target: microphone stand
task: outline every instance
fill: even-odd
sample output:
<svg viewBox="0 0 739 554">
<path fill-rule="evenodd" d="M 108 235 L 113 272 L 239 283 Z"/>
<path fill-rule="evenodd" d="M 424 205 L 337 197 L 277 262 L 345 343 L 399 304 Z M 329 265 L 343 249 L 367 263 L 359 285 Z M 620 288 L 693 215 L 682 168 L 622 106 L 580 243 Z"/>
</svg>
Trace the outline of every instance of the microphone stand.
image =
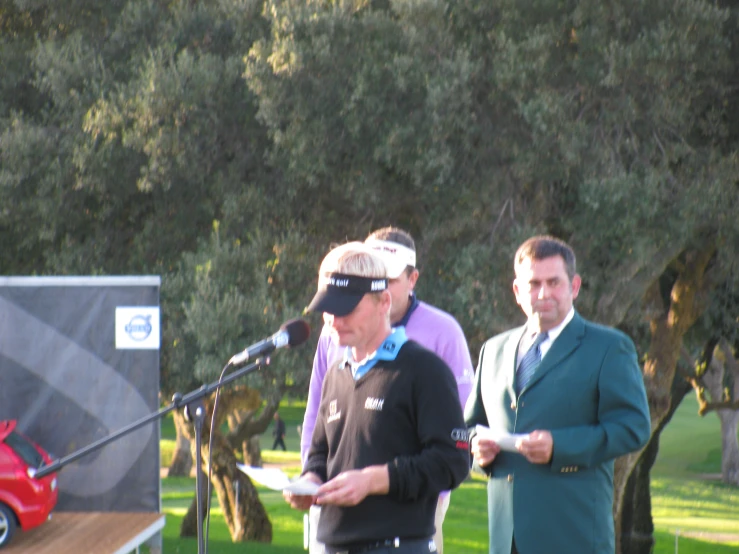
<svg viewBox="0 0 739 554">
<path fill-rule="evenodd" d="M 196 487 L 198 554 L 204 554 L 203 522 L 202 459 L 201 449 L 202 443 L 202 427 L 205 416 L 205 411 L 202 399 L 223 386 L 259 368 L 263 365 L 269 365 L 270 357 L 256 359 L 251 363 L 231 373 L 219 380 L 183 395 L 179 392 L 174 394 L 171 404 L 128 425 L 117 431 L 47 465 L 43 465 L 37 470 L 35 477 L 40 478 L 57 471 L 66 465 L 154 421 L 162 418 L 173 410 L 183 407 L 185 418 L 193 423 L 195 432 L 196 452 Z"/>
</svg>

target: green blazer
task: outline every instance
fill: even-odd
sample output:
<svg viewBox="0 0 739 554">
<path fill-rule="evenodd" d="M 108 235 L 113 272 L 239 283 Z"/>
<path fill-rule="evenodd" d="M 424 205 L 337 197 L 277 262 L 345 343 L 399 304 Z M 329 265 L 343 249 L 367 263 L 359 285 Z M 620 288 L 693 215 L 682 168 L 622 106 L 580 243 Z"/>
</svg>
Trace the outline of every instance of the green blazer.
<svg viewBox="0 0 739 554">
<path fill-rule="evenodd" d="M 488 497 L 490 554 L 510 554 L 513 536 L 520 554 L 614 554 L 613 487 L 613 463 L 615 458 L 643 447 L 650 437 L 651 429 L 646 393 L 633 342 L 624 333 L 585 320 L 576 313 L 551 346 L 528 384 L 517 398 L 515 390 L 515 369 L 517 349 L 524 327 L 518 328 L 491 338 L 482 346 L 473 390 L 466 404 L 465 418 L 472 437 L 476 423 L 513 433 L 525 433 L 535 430 L 549 430 L 553 437 L 553 455 L 550 464 L 530 464 L 521 454 L 503 451 L 484 470 L 488 475 Z"/>
</svg>

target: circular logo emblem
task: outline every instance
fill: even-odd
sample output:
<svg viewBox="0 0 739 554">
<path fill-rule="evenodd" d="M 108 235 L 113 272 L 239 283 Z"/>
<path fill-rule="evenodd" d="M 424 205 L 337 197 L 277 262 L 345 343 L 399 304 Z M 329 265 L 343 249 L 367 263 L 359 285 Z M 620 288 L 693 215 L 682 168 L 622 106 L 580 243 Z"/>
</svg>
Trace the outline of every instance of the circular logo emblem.
<svg viewBox="0 0 739 554">
<path fill-rule="evenodd" d="M 451 436 L 453 440 L 467 442 L 468 440 L 468 433 L 466 429 L 457 428 L 452 430 Z"/>
<path fill-rule="evenodd" d="M 138 315 L 133 317 L 124 329 L 131 339 L 135 341 L 143 341 L 150 335 L 152 328 L 150 321 L 151 316 L 146 316 Z"/>
</svg>

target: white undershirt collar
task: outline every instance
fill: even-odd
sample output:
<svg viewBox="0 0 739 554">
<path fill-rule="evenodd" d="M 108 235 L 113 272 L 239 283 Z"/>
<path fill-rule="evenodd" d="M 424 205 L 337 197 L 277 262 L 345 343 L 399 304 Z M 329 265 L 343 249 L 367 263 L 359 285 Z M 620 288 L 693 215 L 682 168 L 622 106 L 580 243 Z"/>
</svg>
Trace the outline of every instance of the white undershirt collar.
<svg viewBox="0 0 739 554">
<path fill-rule="evenodd" d="M 542 342 L 540 346 L 541 357 L 543 358 L 550 348 L 556 339 L 573 318 L 575 313 L 574 307 L 572 307 L 567 315 L 561 323 L 548 331 L 547 339 Z M 529 333 L 528 328 L 524 333 Z M 527 344 L 531 344 L 532 339 Z"/>
</svg>

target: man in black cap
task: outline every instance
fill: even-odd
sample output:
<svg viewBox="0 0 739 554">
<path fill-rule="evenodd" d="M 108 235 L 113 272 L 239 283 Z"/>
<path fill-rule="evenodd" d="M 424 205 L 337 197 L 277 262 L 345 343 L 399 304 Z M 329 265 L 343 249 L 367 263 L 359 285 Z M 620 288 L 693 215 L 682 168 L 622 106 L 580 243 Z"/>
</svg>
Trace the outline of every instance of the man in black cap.
<svg viewBox="0 0 739 554">
<path fill-rule="evenodd" d="M 396 554 L 415 554 L 434 552 L 434 516 L 439 492 L 457 487 L 468 474 L 469 462 L 467 438 L 454 377 L 448 367 L 438 356 L 406 337 L 404 327 L 390 328 L 391 299 L 385 265 L 377 253 L 362 243 L 349 243 L 331 251 L 321 263 L 318 291 L 308 309 L 323 312 L 337 343 L 344 348 L 344 355 L 327 372 L 310 450 L 303 471 L 303 478 L 321 485 L 313 496 L 285 493 L 286 498 L 294 508 L 306 509 L 315 503 L 322 507 L 318 530 L 318 540 L 325 544 L 325 554 L 379 553 L 389 548 Z"/>
</svg>

